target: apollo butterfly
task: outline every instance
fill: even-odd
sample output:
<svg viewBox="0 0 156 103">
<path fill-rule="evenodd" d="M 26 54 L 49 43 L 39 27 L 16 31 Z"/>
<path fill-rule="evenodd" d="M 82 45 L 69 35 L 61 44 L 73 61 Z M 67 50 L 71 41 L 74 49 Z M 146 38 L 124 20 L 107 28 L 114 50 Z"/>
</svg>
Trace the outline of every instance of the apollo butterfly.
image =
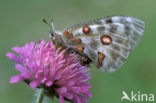
<svg viewBox="0 0 156 103">
<path fill-rule="evenodd" d="M 93 63 L 99 68 L 106 72 L 111 72 L 116 70 L 120 68 L 129 55 L 130 53 L 136 46 L 140 40 L 143 34 L 144 30 L 144 22 L 136 18 L 125 16 L 108 16 L 110 17 L 106 17 L 95 19 L 94 19 L 90 21 L 75 25 L 65 29 L 63 32 L 54 31 L 53 21 L 52 24 L 52 30 L 50 33 L 51 39 L 56 48 L 69 48 L 68 51 L 69 53 L 73 52 L 77 53 L 80 57 L 80 63 L 84 65 L 88 65 L 91 63 Z M 47 23 L 45 20 L 43 21 Z"/>
</svg>

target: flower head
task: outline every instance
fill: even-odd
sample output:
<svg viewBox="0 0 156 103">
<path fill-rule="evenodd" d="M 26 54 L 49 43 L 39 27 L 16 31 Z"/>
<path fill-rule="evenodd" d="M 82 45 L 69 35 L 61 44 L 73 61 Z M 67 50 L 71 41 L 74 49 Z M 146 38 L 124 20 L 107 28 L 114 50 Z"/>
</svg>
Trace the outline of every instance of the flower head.
<svg viewBox="0 0 156 103">
<path fill-rule="evenodd" d="M 37 44 L 33 43 L 32 41 L 29 45 L 28 43 L 23 47 L 15 47 L 11 49 L 19 55 L 17 56 L 12 53 L 7 53 L 6 56 L 17 63 L 15 66 L 16 69 L 21 72 L 21 74 L 14 76 L 10 79 L 10 83 L 16 83 L 22 81 L 24 81 L 29 84 L 31 88 L 43 88 L 45 94 L 52 98 L 55 94 L 60 99 L 60 103 L 64 103 L 64 100 L 67 100 L 72 101 L 76 103 L 86 103 L 87 101 L 87 97 L 92 97 L 92 94 L 89 92 L 90 84 L 86 82 L 90 78 L 88 73 L 86 73 L 87 69 L 85 66 L 81 66 L 79 62 L 77 60 L 77 56 L 73 54 L 68 54 L 67 55 L 66 50 L 57 49 L 57 51 L 52 44 L 51 42 L 47 42 L 43 40 L 39 40 L 41 41 Z"/>
</svg>

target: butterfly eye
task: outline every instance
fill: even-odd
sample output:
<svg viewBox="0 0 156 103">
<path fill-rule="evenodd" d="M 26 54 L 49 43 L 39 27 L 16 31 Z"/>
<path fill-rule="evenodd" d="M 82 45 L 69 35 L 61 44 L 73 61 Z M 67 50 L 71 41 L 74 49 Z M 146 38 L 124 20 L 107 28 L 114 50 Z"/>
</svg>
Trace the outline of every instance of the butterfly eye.
<svg viewBox="0 0 156 103">
<path fill-rule="evenodd" d="M 54 37 L 55 32 L 49 32 L 49 36 L 52 37 Z"/>
<path fill-rule="evenodd" d="M 83 30 L 82 28 L 83 33 L 88 34 L 90 32 L 90 28 L 87 26 L 83 26 Z"/>
<path fill-rule="evenodd" d="M 102 37 L 101 35 L 100 41 L 101 39 L 101 43 L 104 45 L 108 45 L 112 43 L 112 38 L 111 37 L 107 35 L 103 35 Z"/>
</svg>

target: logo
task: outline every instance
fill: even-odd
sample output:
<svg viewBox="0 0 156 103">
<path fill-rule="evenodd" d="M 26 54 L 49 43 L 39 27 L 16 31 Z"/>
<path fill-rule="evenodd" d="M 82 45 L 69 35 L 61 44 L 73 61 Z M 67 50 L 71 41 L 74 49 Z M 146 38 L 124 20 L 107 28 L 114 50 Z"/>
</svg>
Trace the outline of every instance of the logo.
<svg viewBox="0 0 156 103">
<path fill-rule="evenodd" d="M 136 101 L 140 102 L 144 101 L 145 102 L 153 102 L 154 100 L 154 94 L 149 94 L 141 93 L 140 91 L 136 92 L 132 91 L 131 92 L 129 95 L 124 91 L 122 91 L 122 95 L 123 95 L 121 99 L 121 101 L 130 101 L 134 102 L 132 101 L 138 102 Z"/>
</svg>

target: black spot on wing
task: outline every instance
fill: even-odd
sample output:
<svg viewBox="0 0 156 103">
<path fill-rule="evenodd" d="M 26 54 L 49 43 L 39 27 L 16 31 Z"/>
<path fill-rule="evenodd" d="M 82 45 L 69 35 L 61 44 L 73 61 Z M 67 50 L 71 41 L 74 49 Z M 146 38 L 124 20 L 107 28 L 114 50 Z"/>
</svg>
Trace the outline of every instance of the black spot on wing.
<svg viewBox="0 0 156 103">
<path fill-rule="evenodd" d="M 117 27 L 112 25 L 110 29 L 110 32 L 115 33 L 117 32 Z"/>
<path fill-rule="evenodd" d="M 119 51 L 120 51 L 120 47 L 116 45 L 112 44 L 111 43 L 111 47 L 116 50 Z"/>
<path fill-rule="evenodd" d="M 101 33 L 105 30 L 105 27 L 104 26 L 100 26 L 96 29 Z"/>
<path fill-rule="evenodd" d="M 123 40 L 118 38 L 116 41 L 118 43 L 123 44 L 125 42 Z"/>
<path fill-rule="evenodd" d="M 112 23 L 112 19 L 111 18 L 107 20 L 106 19 L 106 23 Z"/>
</svg>

